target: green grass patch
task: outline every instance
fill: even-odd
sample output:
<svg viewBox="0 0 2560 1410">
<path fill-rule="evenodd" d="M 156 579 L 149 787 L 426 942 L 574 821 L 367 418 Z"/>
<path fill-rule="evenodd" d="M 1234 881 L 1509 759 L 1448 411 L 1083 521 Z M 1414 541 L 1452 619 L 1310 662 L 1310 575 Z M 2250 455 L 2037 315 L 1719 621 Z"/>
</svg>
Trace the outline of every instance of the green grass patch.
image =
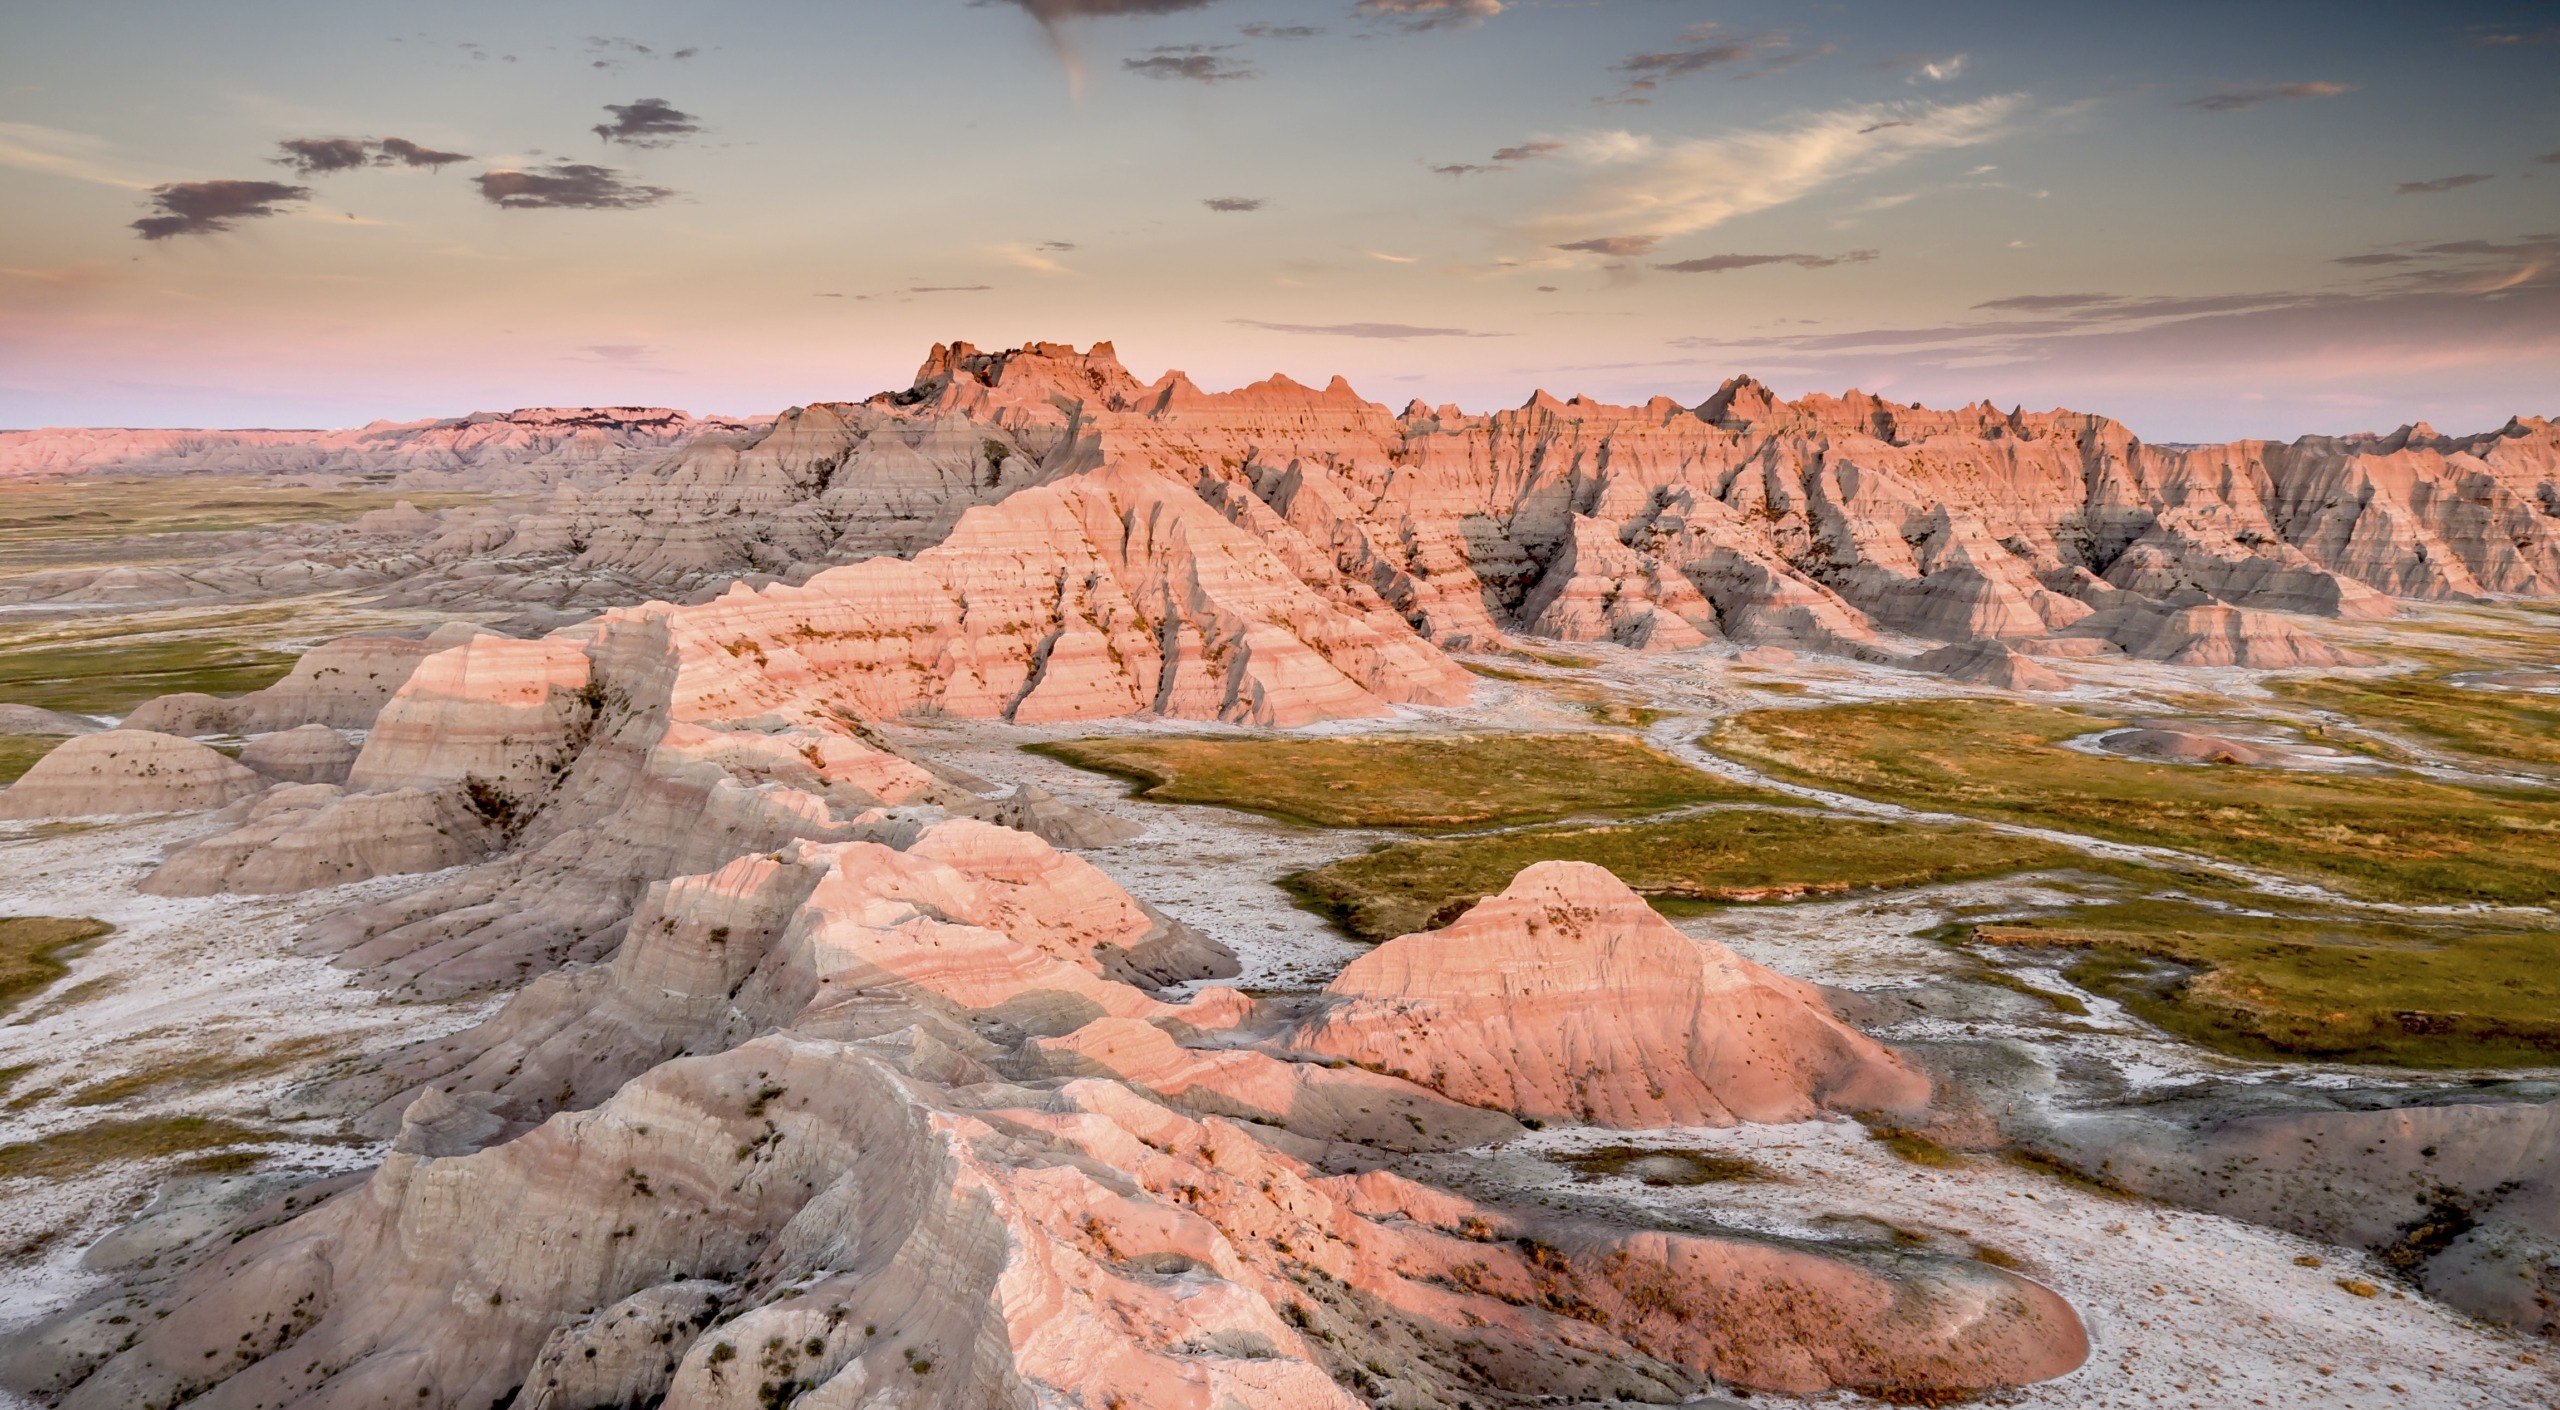
<svg viewBox="0 0 2560 1410">
<path fill-rule="evenodd" d="M 1357 938 L 1374 941 L 1446 924 L 1476 902 L 1503 889 L 1518 871 L 1540 860 L 1569 860 L 1599 863 L 1664 910 L 1692 904 L 1787 900 L 1866 888 L 1895 888 L 2078 864 L 2078 854 L 2050 844 L 1972 827 L 1945 827 L 1832 817 L 1808 810 L 1737 808 L 1658 822 L 1611 826 L 1536 828 L 1490 835 L 1404 842 L 1287 877 L 1280 884 Z"/>
<path fill-rule="evenodd" d="M 2310 707 L 2345 715 L 2357 723 L 2402 734 L 2424 743 L 2481 760 L 2523 764 L 2543 769 L 2560 768 L 2560 698 L 2517 691 L 2467 687 L 2449 682 L 2442 671 L 2371 679 L 2317 677 L 2271 681 L 2270 688 L 2278 695 Z"/>
<path fill-rule="evenodd" d="M 1484 678 L 1515 682 L 1537 683 L 1548 679 L 1540 675 L 1469 660 L 1462 660 L 1459 664 L 1468 671 Z"/>
<path fill-rule="evenodd" d="M 1892 802 L 2186 850 L 2312 880 L 2360 897 L 2397 902 L 2548 906 L 2560 901 L 2560 800 L 2542 793 L 2458 787 L 2408 775 L 2335 775 L 2233 766 L 2196 767 L 2101 757 L 2059 747 L 2060 741 L 2120 723 L 2071 711 L 1975 700 L 1946 700 L 1747 712 L 1702 742 L 1717 751 L 1786 777 Z"/>
<path fill-rule="evenodd" d="M 1776 795 L 1728 782 L 1688 767 L 1623 734 L 1590 732 L 1553 734 L 1375 735 L 1329 738 L 1097 738 L 1028 746 L 1032 751 L 1074 766 L 1129 779 L 1139 785 L 1133 796 L 1156 802 L 1218 805 L 1320 826 L 1438 830 L 1554 820 L 1574 816 L 1629 816 L 1714 801 L 1776 801 Z"/>
<path fill-rule="evenodd" d="M 2063 973 L 2076 987 L 2112 998 L 2159 1027 L 2217 1051 L 2255 1058 L 2311 1058 L 2413 1068 L 2560 1066 L 2560 930 L 2479 920 L 2386 922 L 2346 913 L 2243 915 L 2170 897 L 2090 905 L 2053 915 L 1972 927 L 1975 942 L 2069 951 Z"/>
<path fill-rule="evenodd" d="M 0 652 L 0 701 L 82 714 L 118 714 L 161 694 L 188 691 L 231 697 L 269 686 L 291 671 L 296 655 L 226 638 L 187 637 L 89 645 L 45 645 Z"/>
<path fill-rule="evenodd" d="M 59 736 L 0 734 L 0 786 L 15 782 L 64 739 Z"/>
<path fill-rule="evenodd" d="M 0 1179 L 33 1178 L 60 1180 L 79 1177 L 106 1165 L 168 1158 L 273 1142 L 278 1135 L 221 1119 L 196 1116 L 177 1116 L 102 1122 L 0 1147 Z"/>
<path fill-rule="evenodd" d="M 87 942 L 109 933 L 113 927 L 92 919 L 45 917 L 0 917 L 0 1014 L 5 1014 L 27 998 L 45 989 L 68 973 L 66 955 Z"/>
</svg>

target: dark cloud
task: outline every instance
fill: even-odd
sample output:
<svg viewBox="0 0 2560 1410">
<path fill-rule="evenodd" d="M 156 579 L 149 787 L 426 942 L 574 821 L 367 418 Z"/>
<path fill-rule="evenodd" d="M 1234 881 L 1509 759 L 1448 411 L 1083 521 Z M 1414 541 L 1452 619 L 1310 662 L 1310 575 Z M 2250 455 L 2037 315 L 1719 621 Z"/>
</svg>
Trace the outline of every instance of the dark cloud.
<svg viewBox="0 0 2560 1410">
<path fill-rule="evenodd" d="M 1504 0 L 1358 0 L 1354 12 L 1362 18 L 1395 25 L 1412 32 L 1471 26 L 1504 11 Z"/>
<path fill-rule="evenodd" d="M 1886 120 L 1867 125 L 1858 129 L 1858 135 L 1866 135 L 1878 131 L 1894 128 L 1916 126 L 1912 120 Z"/>
<path fill-rule="evenodd" d="M 1222 197 L 1206 199 L 1203 203 L 1210 211 L 1222 213 L 1248 213 L 1262 209 L 1268 203 L 1264 198 Z"/>
<path fill-rule="evenodd" d="M 1122 65 L 1125 70 L 1161 80 L 1184 80 L 1207 84 L 1256 77 L 1257 71 L 1223 57 L 1222 51 L 1230 46 L 1158 46 L 1142 56 L 1124 59 Z"/>
<path fill-rule="evenodd" d="M 1249 38 L 1286 41 L 1297 41 L 1309 39 L 1322 35 L 1325 31 L 1322 27 L 1303 25 L 1277 25 L 1265 22 L 1255 22 L 1242 26 L 1240 32 Z"/>
<path fill-rule="evenodd" d="M 1683 260 L 1654 266 L 1658 270 L 1677 273 L 1716 273 L 1775 264 L 1785 264 L 1803 268 L 1826 268 L 1848 263 L 1871 262 L 1879 257 L 1878 250 L 1854 250 L 1835 256 L 1796 253 L 1782 254 L 1724 254 Z"/>
<path fill-rule="evenodd" d="M 1659 237 L 1646 235 L 1598 237 L 1556 245 L 1557 249 L 1598 254 L 1615 257 L 1632 257 L 1649 253 L 1659 242 Z"/>
<path fill-rule="evenodd" d="M 2482 173 L 2466 173 L 2456 175 L 2419 181 L 2400 183 L 2395 189 L 2398 194 L 2438 194 L 2489 181 L 2495 178 L 2490 174 Z"/>
<path fill-rule="evenodd" d="M 363 167 L 371 161 L 369 145 L 364 139 L 342 138 L 285 139 L 277 144 L 283 154 L 274 160 L 279 164 L 291 167 L 305 175 L 322 174 Z"/>
<path fill-rule="evenodd" d="M 149 242 L 184 235 L 202 235 L 230 230 L 238 220 L 278 215 L 280 205 L 309 199 L 311 192 L 307 187 L 264 181 L 210 180 L 165 184 L 151 189 L 152 208 L 161 213 L 132 222 L 130 226 Z"/>
<path fill-rule="evenodd" d="M 382 140 L 378 145 L 377 163 L 383 165 L 399 165 L 437 169 L 446 165 L 472 160 L 467 154 L 432 149 L 404 138 L 390 137 Z"/>
<path fill-rule="evenodd" d="M 2412 262 L 2416 257 L 2407 253 L 2391 252 L 2374 252 L 2334 258 L 2331 263 L 2352 266 L 2378 266 L 2406 264 Z"/>
<path fill-rule="evenodd" d="M 2187 101 L 2180 105 L 2212 112 L 2243 111 L 2270 103 L 2339 95 L 2352 91 L 2351 86 L 2332 82 L 2311 81 L 2216 91 Z"/>
<path fill-rule="evenodd" d="M 1663 81 L 1726 68 L 1737 68 L 1736 77 L 1765 76 L 1835 51 L 1829 44 L 1807 48 L 1793 47 L 1785 31 L 1771 31 L 1750 35 L 1730 35 L 1713 22 L 1693 25 L 1683 33 L 1681 47 L 1631 55 L 1612 65 L 1613 70 L 1626 76 L 1628 94 L 1651 92 Z"/>
<path fill-rule="evenodd" d="M 2554 151 L 2549 153 L 2541 154 L 2533 159 L 2537 164 L 2560 165 L 2560 151 Z"/>
<path fill-rule="evenodd" d="M 1368 322 L 1327 325 L 1308 325 L 1244 319 L 1230 320 L 1239 325 L 1270 331 L 1297 334 L 1392 340 L 1443 337 L 1474 338 L 1503 337 L 1509 334 L 1479 332 L 1458 328 L 1434 327 Z"/>
<path fill-rule="evenodd" d="M 1041 242 L 1039 249 L 1055 252 L 1073 252 L 1079 248 L 1077 244 L 1073 242 L 1054 240 Z"/>
<path fill-rule="evenodd" d="M 1205 8 L 1217 0 L 1000 0 L 1012 4 L 1030 14 L 1045 25 L 1065 20 L 1126 16 L 1156 16 Z M 980 0 L 981 3 L 995 3 L 999 0 Z"/>
<path fill-rule="evenodd" d="M 666 188 L 625 182 L 620 173 L 610 168 L 575 162 L 555 162 L 538 172 L 499 168 L 483 173 L 476 179 L 483 198 L 504 209 L 632 209 L 658 204 L 677 194 Z"/>
<path fill-rule="evenodd" d="M 1458 177 L 1511 170 L 1518 163 L 1539 159 L 1565 148 L 1563 142 L 1538 140 L 1498 149 L 1487 163 L 1459 163 L 1431 166 L 1430 170 L 1443 175 Z"/>
<path fill-rule="evenodd" d="M 613 122 L 595 125 L 591 130 L 604 140 L 639 147 L 665 147 L 681 137 L 701 131 L 697 116 L 680 111 L 661 98 L 640 98 L 629 104 L 607 104 L 604 109 L 615 116 Z"/>
</svg>

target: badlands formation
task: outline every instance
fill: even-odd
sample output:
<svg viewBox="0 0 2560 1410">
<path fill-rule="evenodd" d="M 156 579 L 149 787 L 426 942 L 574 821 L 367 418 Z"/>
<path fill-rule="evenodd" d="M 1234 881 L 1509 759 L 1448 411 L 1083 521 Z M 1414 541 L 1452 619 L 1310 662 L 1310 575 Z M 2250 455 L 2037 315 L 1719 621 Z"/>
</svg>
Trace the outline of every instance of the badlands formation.
<svg viewBox="0 0 2560 1410">
<path fill-rule="evenodd" d="M 163 695 L 105 728 L 32 710 L 8 728 L 69 736 L 0 796 L 14 846 L 60 846 L 69 828 L 162 827 L 119 915 L 294 915 L 293 952 L 445 1021 L 379 1036 L 273 1094 L 277 1120 L 333 1120 L 358 1161 L 299 1181 L 240 1177 L 216 1216 L 128 1255 L 206 1185 L 178 1183 L 44 1296 L 14 1296 L 0 1386 L 61 1407 L 1142 1406 L 1701 1404 L 1725 1393 L 2090 1404 L 2148 1348 L 2149 1317 L 2074 1305 L 2116 1251 L 2023 1259 L 1996 1248 L 1998 1213 L 1946 1204 L 1919 1233 L 1863 1209 L 1786 1219 L 1644 1203 L 1655 1183 L 1522 1185 L 1520 1167 L 1634 1149 L 1685 1170 L 1675 1141 L 1813 1141 L 1856 1130 L 2025 1205 L 1992 1153 L 2074 1073 L 1989 1073 L 1945 1023 L 1904 1047 L 1877 1038 L 1902 1000 L 1808 983 L 1669 919 L 1601 866 L 1549 859 L 1296 988 L 1215 905 L 1177 915 L 1126 885 L 1193 826 L 976 747 L 1084 729 L 1402 729 L 1526 700 L 1522 662 L 1622 666 L 1620 685 L 1689 669 L 1787 671 L 1865 691 L 2072 693 L 2119 672 L 2167 691 L 2295 667 L 2362 667 L 2395 612 L 2560 593 L 2560 429 L 2521 417 L 2496 431 L 2162 448 L 2094 415 L 1906 407 L 1859 394 L 1785 402 L 1743 378 L 1696 406 L 1533 400 L 1488 417 L 1272 379 L 1225 395 L 1128 375 L 1106 346 L 936 346 L 911 389 L 739 423 L 614 408 L 330 433 L 11 433 L 0 474 L 339 474 L 492 496 L 463 508 L 397 510 L 149 569 L 43 569 L 0 582 L 0 599 L 56 614 L 351 593 L 442 626 L 329 640 L 255 693 Z M 2305 1188 L 2436 1198 L 2468 1223 L 2413 1255 L 2408 1293 L 2337 1279 L 2378 1338 L 2455 1335 L 2433 1296 L 2527 1333 L 2550 1332 L 2553 1140 L 2543 1105 L 2262 1114 L 2255 1125 L 2072 1127 L 2026 1153 L 2121 1246 L 2154 1216 L 2130 1192 L 2226 1215 L 2213 1237 L 2355 1259 L 2406 1228 Z M 2477 1153 L 2482 1191 L 2335 1155 L 2383 1136 Z M 2115 747 L 2185 769 L 2251 763 L 2251 746 L 2148 726 Z M 1245 853 L 1272 833 L 1221 822 L 1201 866 L 1232 893 L 1273 891 Z M 2464 1348 L 2497 1348 L 2495 1395 L 2549 1388 L 2513 1333 L 2461 1322 Z M 2084 1056 L 2164 1041 L 2111 1005 Z"/>
</svg>

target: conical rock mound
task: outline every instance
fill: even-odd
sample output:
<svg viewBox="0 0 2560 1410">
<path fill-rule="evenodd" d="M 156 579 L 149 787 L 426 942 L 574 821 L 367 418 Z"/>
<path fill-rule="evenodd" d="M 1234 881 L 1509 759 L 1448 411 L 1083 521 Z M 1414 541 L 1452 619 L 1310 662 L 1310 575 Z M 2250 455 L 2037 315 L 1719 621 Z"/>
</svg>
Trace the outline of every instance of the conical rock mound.
<svg viewBox="0 0 2560 1410">
<path fill-rule="evenodd" d="M 0 819 L 140 814 L 222 807 L 265 791 L 271 780 L 206 746 L 187 739 L 140 730 L 115 730 L 71 738 L 52 750 L 0 796 Z"/>
<path fill-rule="evenodd" d="M 1326 990 L 1335 1002 L 1292 1036 L 1293 1049 L 1360 1063 L 1421 1083 L 1467 1104 L 1628 1129 L 1802 1120 L 1822 1110 L 1913 1110 L 1928 1101 L 1929 1082 L 1891 1052 L 1833 1018 L 1815 989 L 1676 931 L 1608 870 L 1588 863 L 1542 862 L 1521 871 L 1503 893 L 1474 907 L 1445 929 L 1398 937 L 1350 964 Z"/>
</svg>

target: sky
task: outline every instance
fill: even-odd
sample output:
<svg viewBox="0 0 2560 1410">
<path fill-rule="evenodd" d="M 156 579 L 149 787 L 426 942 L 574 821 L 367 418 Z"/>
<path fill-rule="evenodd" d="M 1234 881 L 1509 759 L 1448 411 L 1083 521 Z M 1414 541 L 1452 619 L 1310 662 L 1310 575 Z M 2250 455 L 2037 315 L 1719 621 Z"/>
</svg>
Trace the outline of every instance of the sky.
<svg viewBox="0 0 2560 1410">
<path fill-rule="evenodd" d="M 2454 432 L 2560 407 L 2560 3 L 1698 3 L 1688 0 L 452 0 L 433 6 L 353 0 L 87 0 L 0 15 L 0 425 L 339 426 L 539 405 L 642 404 L 741 414 L 906 386 L 932 342 L 1109 341 L 1142 379 L 1179 367 L 1213 390 L 1281 372 L 1316 385 L 1339 373 L 1371 399 L 1499 409 L 1532 393 L 1695 402 L 1743 372 L 1790 396 L 1857 387 L 1902 401 L 2101 411 L 2163 442 L 2383 430 L 2420 418 Z"/>
</svg>

